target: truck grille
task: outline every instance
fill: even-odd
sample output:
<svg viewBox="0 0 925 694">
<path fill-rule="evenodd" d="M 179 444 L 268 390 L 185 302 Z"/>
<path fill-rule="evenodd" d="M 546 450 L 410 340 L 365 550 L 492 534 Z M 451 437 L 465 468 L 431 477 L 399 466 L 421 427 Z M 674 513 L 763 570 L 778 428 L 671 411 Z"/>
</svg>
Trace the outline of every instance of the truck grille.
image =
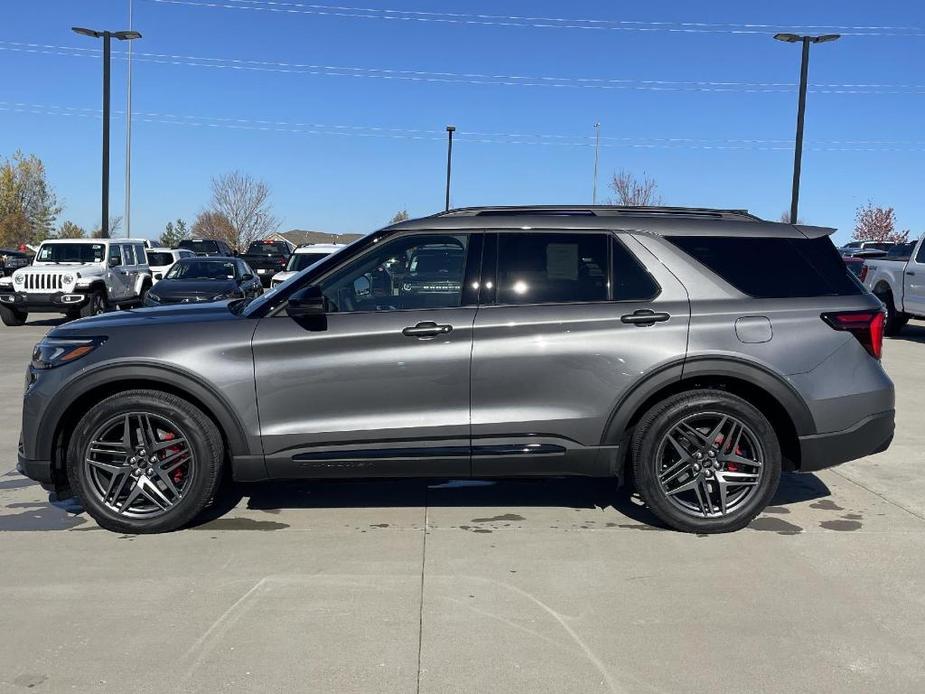
<svg viewBox="0 0 925 694">
<path fill-rule="evenodd" d="M 62 280 L 62 274 L 58 273 L 30 273 L 25 275 L 24 288 L 28 291 L 52 291 L 63 289 Z"/>
</svg>

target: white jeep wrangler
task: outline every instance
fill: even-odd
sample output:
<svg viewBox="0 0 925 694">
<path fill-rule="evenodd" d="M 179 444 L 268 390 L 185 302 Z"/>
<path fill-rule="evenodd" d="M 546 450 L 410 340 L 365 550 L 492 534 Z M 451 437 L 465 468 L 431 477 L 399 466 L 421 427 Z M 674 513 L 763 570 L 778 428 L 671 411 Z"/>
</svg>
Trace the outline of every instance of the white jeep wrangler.
<svg viewBox="0 0 925 694">
<path fill-rule="evenodd" d="M 63 313 L 70 319 L 97 315 L 117 306 L 124 307 L 142 304 L 146 293 L 152 284 L 145 251 L 146 241 L 138 239 L 61 239 L 43 241 L 31 266 L 18 269 L 9 277 L 0 278 L 0 318 L 6 326 L 22 325 L 30 313 Z"/>
</svg>

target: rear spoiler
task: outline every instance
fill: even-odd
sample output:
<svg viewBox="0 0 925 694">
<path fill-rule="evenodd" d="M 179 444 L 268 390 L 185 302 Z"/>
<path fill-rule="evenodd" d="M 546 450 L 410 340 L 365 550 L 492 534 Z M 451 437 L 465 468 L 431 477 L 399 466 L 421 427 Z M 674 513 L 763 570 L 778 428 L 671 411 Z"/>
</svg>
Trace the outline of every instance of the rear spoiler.
<svg viewBox="0 0 925 694">
<path fill-rule="evenodd" d="M 824 236 L 831 236 L 836 230 L 835 228 L 815 226 L 799 224 L 795 224 L 794 227 L 808 238 L 818 238 Z"/>
</svg>

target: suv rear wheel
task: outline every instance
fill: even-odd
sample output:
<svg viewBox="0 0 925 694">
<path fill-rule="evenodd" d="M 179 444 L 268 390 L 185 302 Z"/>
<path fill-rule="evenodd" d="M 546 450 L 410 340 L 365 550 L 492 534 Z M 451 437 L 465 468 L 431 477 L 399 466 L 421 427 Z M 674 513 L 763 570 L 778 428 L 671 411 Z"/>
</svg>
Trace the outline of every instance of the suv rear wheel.
<svg viewBox="0 0 925 694">
<path fill-rule="evenodd" d="M 69 482 L 86 510 L 103 528 L 122 533 L 151 533 L 171 531 L 187 524 L 208 504 L 218 484 L 223 458 L 222 439 L 214 423 L 198 408 L 175 395 L 149 390 L 135 390 L 116 394 L 92 407 L 76 427 L 69 446 L 67 466 Z"/>
<path fill-rule="evenodd" d="M 781 453 L 776 435 L 768 419 L 757 409 L 740 397 L 718 390 L 702 390 L 678 394 L 653 407 L 641 419 L 632 439 L 633 469 L 638 492 L 656 516 L 672 528 L 686 532 L 715 533 L 735 531 L 745 526 L 765 508 L 778 487 L 781 469 Z"/>
</svg>

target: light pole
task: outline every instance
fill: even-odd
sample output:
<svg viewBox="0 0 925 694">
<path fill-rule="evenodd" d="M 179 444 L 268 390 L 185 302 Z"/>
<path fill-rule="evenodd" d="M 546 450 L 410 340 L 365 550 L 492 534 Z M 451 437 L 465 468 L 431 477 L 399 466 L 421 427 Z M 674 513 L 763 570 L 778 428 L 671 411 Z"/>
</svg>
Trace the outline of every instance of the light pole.
<svg viewBox="0 0 925 694">
<path fill-rule="evenodd" d="M 594 126 L 596 134 L 593 177 L 592 204 L 596 205 L 597 186 L 598 178 L 599 145 L 600 143 L 600 122 L 595 122 Z"/>
<path fill-rule="evenodd" d="M 456 129 L 454 125 L 447 125 L 446 129 L 448 136 L 447 165 L 446 180 L 445 203 L 445 209 L 447 212 L 450 208 L 450 190 L 451 178 L 452 156 L 452 152 L 453 134 Z"/>
<path fill-rule="evenodd" d="M 127 238 L 131 238 L 131 159 L 132 137 L 132 109 L 133 45 L 130 40 L 128 44 L 127 57 L 127 84 L 126 107 L 126 128 L 125 161 L 124 202 L 124 215 L 125 233 Z M 132 30 L 133 20 L 133 0 L 128 0 L 128 29 Z"/>
<path fill-rule="evenodd" d="M 786 33 L 779 33 L 774 35 L 774 39 L 785 42 L 802 44 L 801 78 L 800 83 L 794 161 L 790 223 L 796 224 L 798 216 L 799 193 L 802 155 L 805 108 L 808 76 L 809 48 L 811 44 L 834 41 L 840 38 L 840 34 L 830 34 L 817 36 L 801 35 Z"/>
<path fill-rule="evenodd" d="M 134 31 L 123 31 L 111 32 L 106 30 L 102 31 L 79 27 L 71 27 L 75 33 L 86 36 L 103 39 L 103 106 L 102 151 L 102 167 L 101 238 L 109 238 L 109 169 L 110 87 L 111 37 L 120 40 L 131 40 L 141 38 L 141 33 Z"/>
</svg>

